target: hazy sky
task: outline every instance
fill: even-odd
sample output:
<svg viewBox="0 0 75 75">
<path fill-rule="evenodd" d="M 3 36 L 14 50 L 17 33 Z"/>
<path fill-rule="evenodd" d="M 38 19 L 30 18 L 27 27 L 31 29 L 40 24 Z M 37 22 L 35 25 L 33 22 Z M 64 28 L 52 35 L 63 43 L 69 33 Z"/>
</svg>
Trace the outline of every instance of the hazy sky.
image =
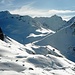
<svg viewBox="0 0 75 75">
<path fill-rule="evenodd" d="M 55 14 L 56 14 L 63 17 L 63 19 L 67 19 L 67 20 L 74 16 L 75 14 L 75 0 L 0 0 L 0 11 L 9 10 L 11 13 L 23 15 L 29 15 L 33 17 L 38 16 L 42 16 L 49 17 Z"/>
</svg>

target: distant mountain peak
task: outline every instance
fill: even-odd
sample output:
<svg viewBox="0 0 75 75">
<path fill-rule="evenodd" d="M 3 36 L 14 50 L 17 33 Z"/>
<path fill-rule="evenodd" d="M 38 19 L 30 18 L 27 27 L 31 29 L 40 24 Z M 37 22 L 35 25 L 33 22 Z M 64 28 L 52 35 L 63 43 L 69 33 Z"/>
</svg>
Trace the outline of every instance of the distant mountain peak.
<svg viewBox="0 0 75 75">
<path fill-rule="evenodd" d="M 0 14 L 2 13 L 5 14 L 10 14 L 10 12 L 8 11 L 1 11 Z"/>
<path fill-rule="evenodd" d="M 56 31 L 64 25 L 65 25 L 66 21 L 63 20 L 62 17 L 58 16 L 56 14 L 50 17 L 37 17 L 34 19 L 38 21 L 42 24 L 44 24 L 42 25 L 46 28 L 52 29 L 50 30 Z"/>
<path fill-rule="evenodd" d="M 55 14 L 50 17 L 59 17 L 59 16 Z"/>
<path fill-rule="evenodd" d="M 5 17 L 11 15 L 9 11 L 1 11 L 0 14 L 0 18 Z"/>
<path fill-rule="evenodd" d="M 75 19 L 75 15 L 74 17 L 69 20 L 69 21 L 73 21 L 74 23 Z"/>
<path fill-rule="evenodd" d="M 62 21 L 62 17 L 59 16 L 55 14 L 56 15 L 54 15 L 49 18 L 57 19 L 61 19 Z"/>
</svg>

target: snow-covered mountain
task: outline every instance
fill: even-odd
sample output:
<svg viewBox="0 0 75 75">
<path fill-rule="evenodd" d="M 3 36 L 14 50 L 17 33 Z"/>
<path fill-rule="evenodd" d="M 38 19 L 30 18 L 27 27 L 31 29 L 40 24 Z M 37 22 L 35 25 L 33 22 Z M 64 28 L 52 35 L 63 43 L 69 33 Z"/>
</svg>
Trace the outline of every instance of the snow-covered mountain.
<svg viewBox="0 0 75 75">
<path fill-rule="evenodd" d="M 51 31 L 52 28 L 50 28 L 52 27 L 58 29 L 56 28 L 60 28 L 65 22 L 66 21 L 63 21 L 60 17 L 56 16 L 49 18 L 51 19 L 47 18 L 46 23 L 47 21 L 48 25 L 49 26 L 50 21 L 51 23 L 51 27 L 49 27 L 48 28 L 45 28 L 43 24 L 39 21 L 35 20 L 35 18 L 31 18 L 30 16 L 23 16 L 11 14 L 7 11 L 3 11 L 1 12 L 0 13 L 0 26 L 5 34 L 10 37 L 23 44 L 29 43 L 32 42 L 39 40 L 43 38 L 49 34 L 52 33 L 50 34 L 55 33 L 52 29 Z M 44 20 L 45 22 L 45 19 Z"/>
<path fill-rule="evenodd" d="M 70 24 L 64 28 L 60 30 L 56 33 L 52 35 L 49 35 L 42 39 L 37 42 L 36 44 L 41 46 L 42 44 L 42 46 L 49 45 L 57 49 L 66 57 L 71 60 L 75 62 L 75 18 L 72 18 L 71 20 L 66 23 Z"/>
<path fill-rule="evenodd" d="M 14 15 L 11 14 L 7 11 L 3 11 L 1 12 L 0 13 L 0 26 L 5 34 L 14 39 L 21 43 L 25 44 L 26 43 L 34 41 L 32 40 L 38 39 L 38 37 L 37 37 L 34 39 L 35 38 L 31 39 L 33 38 L 27 38 L 27 36 L 31 37 L 30 36 L 32 32 L 34 35 L 42 35 L 44 36 L 43 33 L 39 32 L 40 31 L 45 30 L 46 32 L 45 33 L 48 33 L 50 31 L 45 29 L 43 27 L 42 29 L 42 24 L 41 24 L 37 22 L 32 18 L 30 16 L 26 16 Z M 39 29 L 39 31 L 35 31 L 38 30 Z M 42 36 L 41 37 L 39 36 L 41 39 Z"/>
<path fill-rule="evenodd" d="M 59 31 L 56 32 L 56 33 L 48 28 L 45 28 L 41 22 L 34 19 L 29 16 L 25 16 L 15 15 L 10 14 L 8 11 L 3 11 L 1 12 L 0 13 L 0 26 L 5 35 L 4 36 L 4 41 L 0 40 L 0 74 L 3 75 L 65 75 L 74 75 L 75 73 L 75 40 L 75 19 L 74 17 L 69 21 L 65 24 L 65 22 L 64 21 L 64 25 L 58 26 Z M 17 40 L 18 41 L 22 43 L 23 43 L 23 44 L 18 43 Z M 15 39 L 16 40 L 14 40 L 10 38 L 11 37 Z M 55 19 L 54 22 L 56 23 Z M 25 44 L 26 45 L 22 45 L 24 44 Z M 9 37 L 7 36 L 11 36 Z M 60 28 L 62 29 L 59 29 Z"/>
<path fill-rule="evenodd" d="M 23 45 L 10 38 L 6 36 L 5 37 L 4 41 L 0 40 L 0 74 L 3 75 L 65 75 L 63 74 L 70 75 L 74 75 L 75 73 L 75 63 L 74 63 L 71 61 L 67 59 L 62 55 L 60 53 L 58 50 L 54 52 L 53 56 L 52 53 L 54 51 L 50 50 L 54 48 L 48 45 L 47 47 L 46 47 L 49 53 L 50 54 L 46 54 L 46 50 L 44 49 L 46 55 L 42 54 L 42 51 L 39 49 L 35 54 L 35 50 L 33 49 L 29 46 L 28 45 L 30 44 L 26 44 L 26 46 Z M 33 45 L 34 48 L 37 48 L 38 46 Z M 33 50 L 30 50 L 31 49 Z"/>
<path fill-rule="evenodd" d="M 43 25 L 45 28 L 49 28 L 54 31 L 58 31 L 60 27 L 61 28 L 64 24 L 65 26 L 66 21 L 62 20 L 62 18 L 60 16 L 54 15 L 50 17 L 35 17 L 34 19 L 38 21 L 43 24 Z"/>
</svg>

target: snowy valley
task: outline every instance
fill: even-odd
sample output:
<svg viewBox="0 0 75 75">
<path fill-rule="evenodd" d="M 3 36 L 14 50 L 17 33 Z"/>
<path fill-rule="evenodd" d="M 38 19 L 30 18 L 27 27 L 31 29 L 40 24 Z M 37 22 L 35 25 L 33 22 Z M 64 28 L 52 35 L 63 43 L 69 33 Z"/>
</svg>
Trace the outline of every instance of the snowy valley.
<svg viewBox="0 0 75 75">
<path fill-rule="evenodd" d="M 33 18 L 29 16 L 23 16 L 10 14 L 8 11 L 4 11 L 0 12 L 0 27 L 1 27 L 4 34 L 4 41 L 0 40 L 0 74 L 3 75 L 65 75 L 75 75 L 75 17 L 74 17 L 70 20 L 66 22 L 67 21 L 62 20 L 62 18 L 58 16 L 55 15 L 49 18 Z M 52 26 L 51 24 L 53 24 L 53 28 Z M 50 27 L 49 25 L 50 23 Z"/>
</svg>

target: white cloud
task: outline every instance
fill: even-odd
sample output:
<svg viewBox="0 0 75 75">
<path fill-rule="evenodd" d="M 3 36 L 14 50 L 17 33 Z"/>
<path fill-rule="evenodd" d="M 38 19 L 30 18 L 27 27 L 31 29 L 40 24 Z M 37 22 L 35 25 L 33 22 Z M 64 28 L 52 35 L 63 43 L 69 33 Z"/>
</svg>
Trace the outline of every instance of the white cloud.
<svg viewBox="0 0 75 75">
<path fill-rule="evenodd" d="M 69 10 L 49 10 L 49 14 L 50 13 L 62 14 L 74 13 L 75 13 L 75 11 Z"/>
<path fill-rule="evenodd" d="M 33 17 L 36 16 L 42 16 L 46 15 L 47 12 L 42 10 L 35 9 L 32 7 L 28 6 L 24 6 L 19 9 L 17 9 L 9 12 L 16 14 L 25 15 L 29 15 Z"/>
<path fill-rule="evenodd" d="M 67 21 L 73 17 L 75 13 L 75 11 L 69 10 L 49 10 L 49 13 L 51 13 L 59 15 L 65 20 L 67 20 Z"/>
<path fill-rule="evenodd" d="M 67 16 L 65 15 L 60 17 L 64 18 L 62 19 L 68 21 L 69 20 L 74 16 L 68 16 L 70 15 Z"/>
<path fill-rule="evenodd" d="M 27 5 L 25 6 L 24 6 L 18 9 L 16 9 L 12 11 L 9 11 L 13 14 L 17 14 L 24 15 L 28 15 L 34 17 L 49 17 L 55 14 L 62 16 L 62 18 L 67 20 L 72 17 L 70 16 L 75 13 L 75 11 L 67 10 L 53 10 L 55 9 L 49 10 L 41 10 L 33 8 L 31 5 Z"/>
</svg>

